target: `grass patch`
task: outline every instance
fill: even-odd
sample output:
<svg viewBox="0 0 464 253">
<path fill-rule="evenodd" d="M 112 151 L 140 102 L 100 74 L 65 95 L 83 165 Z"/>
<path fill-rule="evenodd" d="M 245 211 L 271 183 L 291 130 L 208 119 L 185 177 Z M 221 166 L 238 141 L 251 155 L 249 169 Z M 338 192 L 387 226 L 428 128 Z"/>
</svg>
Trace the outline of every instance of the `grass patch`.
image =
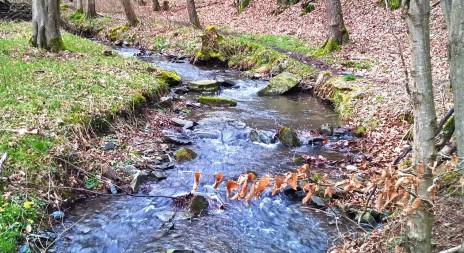
<svg viewBox="0 0 464 253">
<path fill-rule="evenodd" d="M 28 40 L 32 33 L 30 23 L 0 22 L 0 87 L 0 154 L 7 152 L 8 158 L 4 165 L 2 176 L 23 175 L 21 179 L 37 187 L 38 197 L 40 197 L 40 185 L 49 179 L 43 175 L 56 171 L 56 164 L 52 163 L 53 157 L 60 154 L 74 130 L 84 128 L 97 130 L 107 130 L 113 117 L 130 114 L 145 106 L 164 92 L 167 86 L 166 81 L 158 75 L 163 69 L 156 68 L 154 73 L 149 73 L 146 68 L 154 66 L 134 59 L 126 59 L 119 56 L 105 56 L 101 53 L 105 46 L 63 32 L 63 41 L 68 51 L 53 54 L 30 47 Z M 32 199 L 23 188 L 22 193 L 14 192 L 0 199 L 0 252 L 13 252 L 17 242 L 24 238 L 24 228 L 29 222 L 33 228 L 39 227 L 37 223 L 42 205 L 25 203 L 40 201 Z M 38 134 L 17 134 L 20 129 L 31 131 L 38 128 Z M 0 184 L 2 193 L 6 190 L 6 186 Z"/>
<path fill-rule="evenodd" d="M 304 41 L 300 39 L 285 35 L 279 36 L 274 35 L 256 34 L 241 35 L 245 39 L 251 40 L 264 45 L 274 47 L 278 49 L 291 51 L 307 56 L 309 56 L 313 54 L 317 51 L 317 47 L 310 46 Z"/>
</svg>

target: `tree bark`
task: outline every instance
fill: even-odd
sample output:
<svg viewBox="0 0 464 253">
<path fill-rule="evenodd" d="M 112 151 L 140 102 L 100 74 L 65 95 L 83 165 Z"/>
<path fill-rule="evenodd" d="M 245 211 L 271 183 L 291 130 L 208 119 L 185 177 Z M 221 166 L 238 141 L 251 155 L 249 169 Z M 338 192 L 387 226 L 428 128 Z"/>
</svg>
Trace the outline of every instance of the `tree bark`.
<svg viewBox="0 0 464 253">
<path fill-rule="evenodd" d="M 420 173 L 419 167 L 423 169 L 423 174 L 417 190 L 418 197 L 424 200 L 428 199 L 428 193 L 427 189 L 433 184 L 433 177 L 432 172 L 428 165 L 434 161 L 436 153 L 434 139 L 436 134 L 437 122 L 433 94 L 432 78 L 431 69 L 429 20 L 430 16 L 430 0 L 414 0 L 405 2 L 405 7 L 406 13 L 405 17 L 411 49 L 411 74 L 412 100 L 414 108 L 414 122 L 413 163 L 416 167 L 416 173 Z M 407 223 L 406 233 L 407 239 L 404 245 L 406 252 L 428 253 L 432 250 L 431 241 L 432 224 L 434 217 L 429 205 L 426 201 L 422 201 L 422 203 Z"/>
<path fill-rule="evenodd" d="M 326 0 L 327 27 L 328 31 L 328 41 L 333 40 L 339 45 L 341 45 L 348 42 L 349 37 L 348 32 L 344 23 L 343 14 L 340 0 Z"/>
<path fill-rule="evenodd" d="M 455 129 L 457 148 L 457 153 L 459 158 L 459 162 L 458 166 L 462 176 L 464 177 L 464 68 L 463 70 L 464 62 L 464 24 L 463 20 L 464 14 L 464 0 L 453 0 L 452 3 L 449 19 L 448 33 L 450 73 L 450 80 L 453 91 L 455 114 Z M 464 207 L 464 188 L 463 186 L 462 202 Z M 464 241 L 461 250 L 464 253 Z"/>
<path fill-rule="evenodd" d="M 76 3 L 76 11 L 82 12 L 83 14 L 83 0 L 77 0 Z"/>
<path fill-rule="evenodd" d="M 63 48 L 63 44 L 60 32 L 60 26 L 59 22 L 60 18 L 59 5 L 60 0 L 32 0 L 32 37 L 30 41 L 32 46 L 51 51 L 56 52 Z"/>
<path fill-rule="evenodd" d="M 190 23 L 196 28 L 201 28 L 200 22 L 198 16 L 195 5 L 194 0 L 187 0 L 187 7 Z"/>
<path fill-rule="evenodd" d="M 125 14 L 126 17 L 129 25 L 133 27 L 135 27 L 136 26 L 138 22 L 136 16 L 136 15 L 131 4 L 131 0 L 121 0 Z"/>
<path fill-rule="evenodd" d="M 97 16 L 95 4 L 95 0 L 87 0 L 86 19 L 87 18 L 92 18 Z"/>
<path fill-rule="evenodd" d="M 155 11 L 159 11 L 161 10 L 161 6 L 160 5 L 159 0 L 153 0 L 152 3 L 152 10 Z"/>
<path fill-rule="evenodd" d="M 137 0 L 137 4 L 140 6 L 146 6 L 146 2 L 143 0 Z"/>
</svg>

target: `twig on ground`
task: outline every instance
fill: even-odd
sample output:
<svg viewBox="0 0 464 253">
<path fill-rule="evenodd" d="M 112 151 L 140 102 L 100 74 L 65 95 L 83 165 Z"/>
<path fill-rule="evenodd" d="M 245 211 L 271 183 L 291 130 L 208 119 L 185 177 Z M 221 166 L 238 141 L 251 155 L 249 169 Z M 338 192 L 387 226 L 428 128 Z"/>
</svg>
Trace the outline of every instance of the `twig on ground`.
<svg viewBox="0 0 464 253">
<path fill-rule="evenodd" d="M 459 252 L 459 250 L 460 250 L 462 246 L 460 245 L 455 247 L 454 247 L 447 250 L 445 250 L 438 253 L 450 253 Z"/>
<path fill-rule="evenodd" d="M 8 155 L 6 151 L 5 153 L 3 153 L 0 159 L 0 172 L 2 171 L 3 165 L 6 160 Z"/>
<path fill-rule="evenodd" d="M 117 197 L 124 196 L 138 197 L 145 198 L 164 198 L 177 199 L 178 197 L 169 196 L 159 195 L 141 195 L 133 194 L 125 192 L 124 194 L 114 194 L 98 192 L 86 189 L 81 188 L 67 187 L 53 187 L 56 189 L 69 189 L 78 191 L 82 191 L 98 195 L 107 196 L 113 196 Z"/>
</svg>

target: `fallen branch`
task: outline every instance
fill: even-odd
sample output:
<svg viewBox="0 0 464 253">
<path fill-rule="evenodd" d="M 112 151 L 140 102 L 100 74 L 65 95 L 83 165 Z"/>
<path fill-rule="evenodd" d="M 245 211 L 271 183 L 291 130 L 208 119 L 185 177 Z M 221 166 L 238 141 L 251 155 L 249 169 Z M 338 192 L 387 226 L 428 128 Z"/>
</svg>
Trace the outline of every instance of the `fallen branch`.
<svg viewBox="0 0 464 253">
<path fill-rule="evenodd" d="M 462 245 L 458 246 L 442 251 L 438 253 L 450 253 L 459 252 L 459 250 L 460 250 L 462 246 L 460 246 Z"/>
<path fill-rule="evenodd" d="M 6 151 L 4 154 L 3 153 L 0 159 L 0 172 L 2 171 L 3 165 L 6 160 L 8 155 Z"/>
<path fill-rule="evenodd" d="M 59 189 L 69 189 L 78 191 L 82 191 L 90 193 L 97 195 L 106 196 L 113 196 L 117 197 L 124 196 L 138 197 L 145 198 L 161 198 L 178 199 L 178 197 L 169 196 L 159 195 L 140 195 L 128 193 L 126 192 L 122 194 L 114 194 L 98 192 L 86 189 L 81 188 L 67 187 L 54 187 L 52 188 Z"/>
</svg>

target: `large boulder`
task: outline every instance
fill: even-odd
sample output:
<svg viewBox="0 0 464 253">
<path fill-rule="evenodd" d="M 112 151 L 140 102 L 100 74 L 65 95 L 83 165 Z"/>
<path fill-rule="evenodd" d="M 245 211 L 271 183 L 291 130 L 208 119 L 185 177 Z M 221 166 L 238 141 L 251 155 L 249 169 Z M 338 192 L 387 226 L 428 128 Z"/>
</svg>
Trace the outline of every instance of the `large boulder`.
<svg viewBox="0 0 464 253">
<path fill-rule="evenodd" d="M 168 85 L 173 86 L 181 84 L 182 80 L 182 78 L 174 71 L 162 71 L 158 73 L 157 72 L 156 76 L 166 82 Z"/>
<path fill-rule="evenodd" d="M 232 107 L 237 106 L 237 102 L 235 100 L 217 97 L 207 96 L 202 96 L 198 98 L 198 102 L 201 104 L 213 106 L 226 107 Z"/>
<path fill-rule="evenodd" d="M 289 147 L 296 147 L 301 146 L 301 143 L 296 132 L 291 129 L 287 127 L 281 127 L 278 131 L 277 136 L 280 141 L 282 145 Z"/>
<path fill-rule="evenodd" d="M 301 78 L 291 73 L 287 72 L 283 72 L 270 80 L 267 86 L 258 92 L 259 97 L 260 96 L 277 96 L 289 91 L 291 89 L 298 85 L 301 81 Z"/>
<path fill-rule="evenodd" d="M 215 92 L 219 90 L 220 88 L 221 83 L 219 81 L 215 80 L 202 80 L 198 81 L 193 81 L 188 84 L 189 88 L 191 91 L 202 92 Z"/>
</svg>

